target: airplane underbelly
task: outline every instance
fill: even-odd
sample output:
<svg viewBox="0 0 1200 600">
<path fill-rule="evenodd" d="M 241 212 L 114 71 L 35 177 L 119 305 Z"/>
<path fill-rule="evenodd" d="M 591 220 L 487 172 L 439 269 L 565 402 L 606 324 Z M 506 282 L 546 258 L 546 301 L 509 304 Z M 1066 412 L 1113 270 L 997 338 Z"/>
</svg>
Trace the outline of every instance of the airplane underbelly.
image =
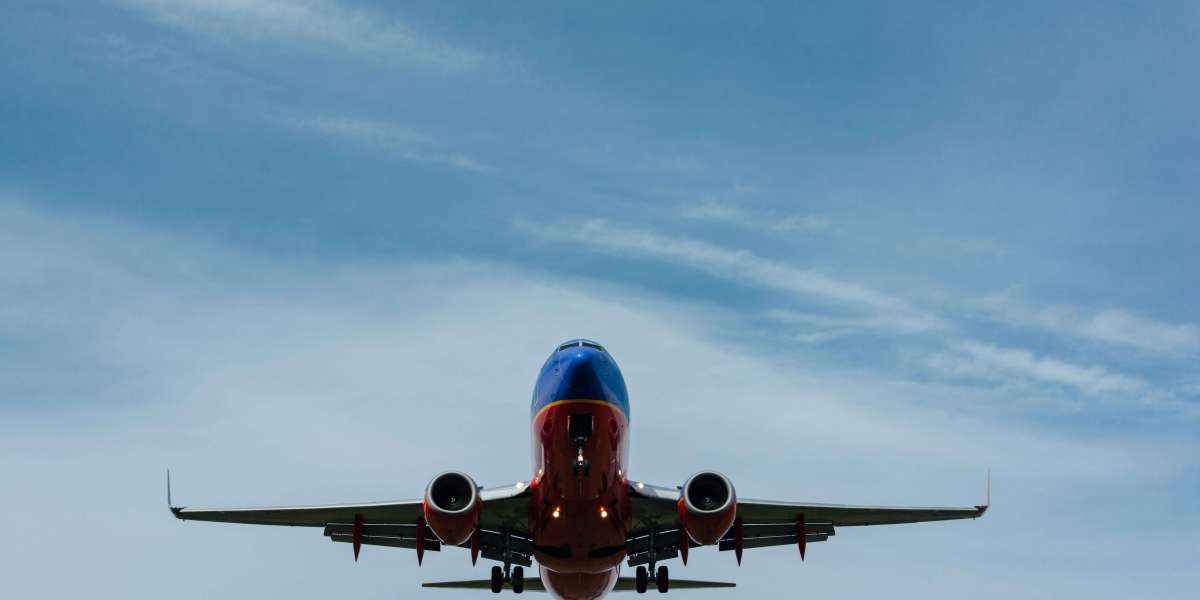
<svg viewBox="0 0 1200 600">
<path fill-rule="evenodd" d="M 624 469 L 627 455 L 626 420 L 622 412 L 610 404 L 594 401 L 557 402 L 537 414 L 533 424 L 535 477 L 530 515 L 536 560 L 551 572 L 600 575 L 611 571 L 625 559 L 626 534 L 630 521 Z"/>
<path fill-rule="evenodd" d="M 563 573 L 554 571 L 542 566 L 540 570 L 540 577 L 547 591 L 555 597 L 565 600 L 598 600 L 608 594 L 614 587 L 618 579 L 618 570 L 614 568 L 598 573 Z"/>
</svg>

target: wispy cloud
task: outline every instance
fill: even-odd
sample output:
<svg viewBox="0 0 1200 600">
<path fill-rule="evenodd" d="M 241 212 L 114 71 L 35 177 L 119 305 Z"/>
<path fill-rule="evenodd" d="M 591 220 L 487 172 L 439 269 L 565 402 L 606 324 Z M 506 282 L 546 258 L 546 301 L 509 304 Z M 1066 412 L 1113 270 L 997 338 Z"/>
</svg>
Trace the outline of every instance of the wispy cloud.
<svg viewBox="0 0 1200 600">
<path fill-rule="evenodd" d="M 215 37 L 260 41 L 310 44 L 362 56 L 455 69 L 473 68 L 482 61 L 479 53 L 438 39 L 392 17 L 362 9 L 345 7 L 331 0 L 115 0 L 120 4 L 141 11 L 160 23 L 192 32 Z"/>
<path fill-rule="evenodd" d="M 926 321 L 922 319 L 911 321 L 895 315 L 877 316 L 866 315 L 856 316 L 836 316 L 776 308 L 767 311 L 765 315 L 769 320 L 797 329 L 789 336 L 795 340 L 805 343 L 818 344 L 849 336 L 868 335 L 876 335 L 882 332 L 911 333 L 925 332 L 931 329 Z"/>
<path fill-rule="evenodd" d="M 1193 324 L 1176 324 L 1149 318 L 1121 308 L 1090 309 L 1077 306 L 1057 305 L 1037 308 L 1009 294 L 996 294 L 979 299 L 975 304 L 992 317 L 1012 325 L 1039 329 L 1074 338 L 1131 348 L 1154 355 L 1173 356 L 1195 356 L 1200 353 L 1200 326 Z"/>
<path fill-rule="evenodd" d="M 522 221 L 516 223 L 517 227 L 544 240 L 581 243 L 596 251 L 619 255 L 664 261 L 705 272 L 714 276 L 763 288 L 791 293 L 808 300 L 839 307 L 874 311 L 893 328 L 908 332 L 923 331 L 942 327 L 939 318 L 918 311 L 902 299 L 858 283 L 835 278 L 816 270 L 797 268 L 781 262 L 761 257 L 745 250 L 735 250 L 693 239 L 667 236 L 651 231 L 610 226 L 605 220 L 593 219 L 577 225 L 545 225 Z"/>
<path fill-rule="evenodd" d="M 1013 378 L 1069 387 L 1088 395 L 1122 394 L 1126 395 L 1150 393 L 1152 389 L 1148 383 L 1136 377 L 1113 372 L 1102 367 L 1075 364 L 1053 358 L 1041 357 L 1026 349 L 1004 347 L 970 341 L 964 341 L 953 345 L 951 352 L 932 355 L 927 365 L 949 375 L 995 380 L 1007 380 Z"/>
<path fill-rule="evenodd" d="M 495 172 L 496 168 L 465 155 L 447 150 L 436 140 L 426 135 L 391 123 L 343 116 L 283 116 L 271 118 L 273 122 L 297 131 L 321 136 L 357 145 L 383 153 L 385 157 L 417 162 L 439 164 L 469 171 L 482 173 Z"/>
<path fill-rule="evenodd" d="M 677 213 L 684 218 L 701 221 L 724 223 L 772 233 L 802 233 L 828 231 L 833 227 L 829 217 L 799 214 L 779 214 L 753 210 L 734 203 L 708 199 L 699 202 L 684 204 L 678 207 Z"/>
<path fill-rule="evenodd" d="M 279 106 L 275 100 L 266 101 L 252 96 L 223 94 L 204 100 L 205 107 L 220 106 L 224 124 L 260 126 L 264 123 L 272 127 L 311 135 L 372 151 L 384 158 L 441 165 L 479 173 L 496 172 L 495 167 L 453 148 L 435 137 L 390 121 L 339 114 Z M 256 83 L 254 78 L 243 73 L 195 60 L 164 44 L 134 40 L 122 35 L 110 34 L 104 36 L 101 48 L 105 60 L 110 64 L 143 75 L 150 73 L 172 85 L 186 86 L 176 92 L 186 93 L 224 87 L 236 87 Z M 157 105 L 173 115 L 179 112 L 180 102 L 171 102 Z"/>
</svg>

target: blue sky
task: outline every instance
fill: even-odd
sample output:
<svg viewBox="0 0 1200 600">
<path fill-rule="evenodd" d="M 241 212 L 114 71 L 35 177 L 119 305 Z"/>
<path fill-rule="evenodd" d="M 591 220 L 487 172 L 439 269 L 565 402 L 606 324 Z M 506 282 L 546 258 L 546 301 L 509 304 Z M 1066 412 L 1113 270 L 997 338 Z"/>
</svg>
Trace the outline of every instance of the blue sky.
<svg viewBox="0 0 1200 600">
<path fill-rule="evenodd" d="M 668 486 L 705 467 L 727 471 L 743 496 L 860 503 L 976 504 L 992 466 L 995 510 L 979 522 L 850 530 L 812 549 L 803 568 L 787 548 L 754 552 L 739 570 L 723 555 L 700 553 L 675 576 L 735 578 L 739 597 L 776 593 L 797 577 L 810 593 L 842 597 L 1183 597 L 1199 583 L 1192 559 L 1200 548 L 1200 380 L 1199 243 L 1199 14 L 1194 4 L 925 3 L 572 5 L 250 0 L 115 0 L 93 3 L 5 2 L 0 40 L 0 469 L 7 483 L 0 519 L 15 542 L 0 546 L 18 592 L 132 597 L 357 596 L 375 599 L 410 593 L 417 581 L 478 575 L 461 552 L 433 556 L 420 571 L 406 552 L 367 551 L 360 563 L 310 531 L 175 524 L 162 508 L 162 469 L 177 470 L 177 500 L 193 505 L 328 502 L 415 497 L 435 472 L 457 467 L 490 486 L 527 477 L 527 400 L 538 366 L 557 341 L 584 335 L 606 343 L 626 372 L 634 415 L 634 474 Z"/>
</svg>

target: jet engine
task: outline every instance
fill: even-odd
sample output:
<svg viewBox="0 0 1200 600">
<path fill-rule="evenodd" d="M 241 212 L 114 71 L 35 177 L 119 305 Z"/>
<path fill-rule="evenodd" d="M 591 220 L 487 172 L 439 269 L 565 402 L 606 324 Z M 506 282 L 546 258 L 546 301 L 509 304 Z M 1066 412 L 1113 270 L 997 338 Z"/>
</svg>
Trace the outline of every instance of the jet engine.
<svg viewBox="0 0 1200 600">
<path fill-rule="evenodd" d="M 460 472 L 451 471 L 437 475 L 428 485 L 423 504 L 424 518 L 429 528 L 445 545 L 459 545 L 468 541 L 478 525 L 480 501 L 478 492 L 479 488 L 469 476 Z"/>
<path fill-rule="evenodd" d="M 696 544 L 709 545 L 717 543 L 735 522 L 737 504 L 734 488 L 728 477 L 716 472 L 702 472 L 694 475 L 684 484 L 680 501 L 680 515 L 684 528 L 690 537 Z"/>
</svg>

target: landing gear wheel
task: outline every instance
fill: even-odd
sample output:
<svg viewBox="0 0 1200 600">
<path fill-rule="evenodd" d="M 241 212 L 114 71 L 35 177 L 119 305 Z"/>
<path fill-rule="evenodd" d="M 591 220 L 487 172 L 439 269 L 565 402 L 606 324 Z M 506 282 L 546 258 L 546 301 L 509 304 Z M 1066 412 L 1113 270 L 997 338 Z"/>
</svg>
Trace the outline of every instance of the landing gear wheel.
<svg viewBox="0 0 1200 600">
<path fill-rule="evenodd" d="M 500 566 L 493 566 L 491 572 L 491 591 L 494 593 L 500 593 L 504 581 L 503 572 Z"/>
<path fill-rule="evenodd" d="M 521 594 L 524 588 L 523 567 L 519 566 L 515 566 L 512 572 L 511 579 L 511 584 L 513 592 L 517 594 Z"/>
<path fill-rule="evenodd" d="M 638 566 L 636 570 L 635 585 L 636 592 L 640 594 L 647 592 L 648 582 L 648 572 L 644 566 Z"/>
<path fill-rule="evenodd" d="M 660 593 L 664 593 L 668 592 L 669 586 L 669 581 L 668 568 L 665 566 L 659 566 L 656 575 L 655 580 L 657 588 Z"/>
</svg>

